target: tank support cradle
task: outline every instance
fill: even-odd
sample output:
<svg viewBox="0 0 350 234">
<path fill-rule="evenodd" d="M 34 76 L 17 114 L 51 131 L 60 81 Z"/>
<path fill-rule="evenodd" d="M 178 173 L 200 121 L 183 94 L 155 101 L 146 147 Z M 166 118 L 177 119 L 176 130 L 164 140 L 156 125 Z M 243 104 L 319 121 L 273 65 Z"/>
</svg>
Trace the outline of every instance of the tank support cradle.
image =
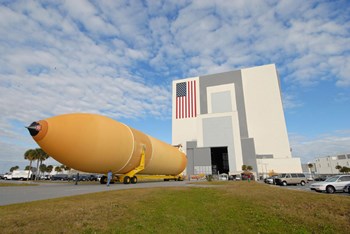
<svg viewBox="0 0 350 234">
<path fill-rule="evenodd" d="M 119 182 L 121 182 L 125 184 L 130 184 L 128 183 L 136 184 L 137 182 L 137 178 L 135 175 L 139 172 L 143 170 L 145 166 L 145 146 L 142 147 L 141 155 L 140 164 L 135 168 L 129 172 L 125 174 L 121 175 L 118 176 Z"/>
</svg>

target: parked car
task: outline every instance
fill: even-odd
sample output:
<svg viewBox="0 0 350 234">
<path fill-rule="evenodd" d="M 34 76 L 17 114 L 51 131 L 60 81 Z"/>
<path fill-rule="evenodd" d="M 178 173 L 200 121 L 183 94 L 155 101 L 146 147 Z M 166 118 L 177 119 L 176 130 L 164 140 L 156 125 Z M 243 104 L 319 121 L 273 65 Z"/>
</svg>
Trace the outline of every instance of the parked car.
<svg viewBox="0 0 350 234">
<path fill-rule="evenodd" d="M 343 188 L 343 192 L 348 193 L 350 194 L 350 183 L 344 186 L 346 187 Z"/>
<path fill-rule="evenodd" d="M 6 180 L 11 180 L 12 178 L 12 172 L 7 172 L 9 173 L 5 173 L 4 178 Z"/>
<path fill-rule="evenodd" d="M 275 179 L 279 177 L 276 175 L 274 176 L 268 177 L 264 179 L 264 182 L 270 184 L 275 184 Z"/>
<path fill-rule="evenodd" d="M 57 175 L 52 175 L 51 178 L 51 180 L 68 180 L 68 175 L 66 174 L 55 174 Z"/>
<path fill-rule="evenodd" d="M 339 191 L 343 192 L 344 187 L 348 184 L 350 183 L 350 175 L 336 175 L 338 176 L 333 176 L 322 182 L 319 182 L 311 184 L 310 187 L 311 190 L 315 190 L 317 192 L 321 192 L 325 191 L 328 193 L 333 193 L 337 191 Z"/>
<path fill-rule="evenodd" d="M 85 174 L 81 174 L 80 176 L 79 174 L 79 181 L 89 181 L 90 179 L 90 175 Z"/>
<path fill-rule="evenodd" d="M 41 175 L 40 178 L 40 180 L 50 180 L 51 178 L 51 176 L 49 175 Z"/>
<path fill-rule="evenodd" d="M 78 180 L 81 181 L 98 181 L 98 176 L 94 174 L 79 174 L 79 176 Z M 76 181 L 77 177 L 77 174 L 73 174 L 68 176 L 68 181 Z"/>
<path fill-rule="evenodd" d="M 281 185 L 285 186 L 293 184 L 296 185 L 296 184 L 300 184 L 303 186 L 308 182 L 306 177 L 304 174 L 300 173 L 282 173 L 284 174 L 279 174 L 277 178 L 275 178 L 275 182 L 277 185 Z"/>
<path fill-rule="evenodd" d="M 99 175 L 92 174 L 90 175 L 89 176 L 89 180 L 92 181 L 98 181 L 99 179 Z"/>
<path fill-rule="evenodd" d="M 321 176 L 320 177 L 316 177 L 315 176 L 314 181 L 324 181 L 328 178 L 325 176 Z"/>
<path fill-rule="evenodd" d="M 314 181 L 314 178 L 312 177 L 308 177 L 307 180 L 310 181 Z"/>
<path fill-rule="evenodd" d="M 229 179 L 229 178 L 228 174 L 224 173 L 223 173 L 219 175 L 219 180 L 225 181 Z"/>
<path fill-rule="evenodd" d="M 232 180 L 236 181 L 241 180 L 241 176 L 237 174 L 233 174 L 235 175 L 229 175 L 228 179 L 231 180 Z"/>
</svg>

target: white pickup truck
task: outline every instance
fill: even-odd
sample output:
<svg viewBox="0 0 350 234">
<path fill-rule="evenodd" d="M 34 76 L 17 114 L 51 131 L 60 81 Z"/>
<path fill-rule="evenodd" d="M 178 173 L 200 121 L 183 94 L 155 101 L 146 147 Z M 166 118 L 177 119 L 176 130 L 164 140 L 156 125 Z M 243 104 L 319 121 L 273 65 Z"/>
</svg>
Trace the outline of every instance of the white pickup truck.
<svg viewBox="0 0 350 234">
<path fill-rule="evenodd" d="M 12 178 L 12 172 L 7 172 L 9 173 L 5 173 L 4 177 L 3 175 L 4 179 L 5 180 L 11 180 Z"/>
<path fill-rule="evenodd" d="M 28 172 L 29 174 L 29 178 L 31 178 L 32 174 L 32 172 L 28 170 L 14 170 L 12 173 L 12 180 L 27 180 L 28 176 Z"/>
</svg>

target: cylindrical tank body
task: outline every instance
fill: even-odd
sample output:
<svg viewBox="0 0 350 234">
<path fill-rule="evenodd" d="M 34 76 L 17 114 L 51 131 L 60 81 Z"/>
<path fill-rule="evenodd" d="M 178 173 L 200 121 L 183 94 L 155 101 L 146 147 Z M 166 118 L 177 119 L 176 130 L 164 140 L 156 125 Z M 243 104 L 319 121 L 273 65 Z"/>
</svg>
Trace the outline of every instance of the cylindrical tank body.
<svg viewBox="0 0 350 234">
<path fill-rule="evenodd" d="M 144 147 L 145 153 L 145 169 L 138 174 L 161 175 L 179 175 L 185 168 L 187 163 L 187 159 L 184 153 L 177 148 L 163 142 L 145 134 L 126 125 L 107 117 L 95 114 L 89 114 L 77 113 L 56 116 L 35 122 L 31 125 L 34 130 L 30 130 L 31 134 L 40 147 L 48 154 L 56 160 L 67 166 L 81 171 L 95 173 L 106 173 L 110 170 L 116 174 L 124 174 L 136 168 L 140 163 L 142 150 Z"/>
</svg>

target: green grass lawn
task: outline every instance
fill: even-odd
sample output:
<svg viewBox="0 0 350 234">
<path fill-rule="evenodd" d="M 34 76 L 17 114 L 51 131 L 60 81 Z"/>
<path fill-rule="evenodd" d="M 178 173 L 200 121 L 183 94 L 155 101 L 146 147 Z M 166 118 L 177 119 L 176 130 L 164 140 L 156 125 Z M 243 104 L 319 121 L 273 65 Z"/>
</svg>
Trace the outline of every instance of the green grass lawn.
<svg viewBox="0 0 350 234">
<path fill-rule="evenodd" d="M 156 233 L 348 233 L 350 229 L 350 197 L 288 190 L 278 187 L 252 182 L 223 182 L 218 184 L 223 186 L 213 186 L 206 188 L 186 187 L 139 189 L 113 191 L 19 204 L 4 206 L 0 207 L 0 227 L 1 233 Z"/>
</svg>

